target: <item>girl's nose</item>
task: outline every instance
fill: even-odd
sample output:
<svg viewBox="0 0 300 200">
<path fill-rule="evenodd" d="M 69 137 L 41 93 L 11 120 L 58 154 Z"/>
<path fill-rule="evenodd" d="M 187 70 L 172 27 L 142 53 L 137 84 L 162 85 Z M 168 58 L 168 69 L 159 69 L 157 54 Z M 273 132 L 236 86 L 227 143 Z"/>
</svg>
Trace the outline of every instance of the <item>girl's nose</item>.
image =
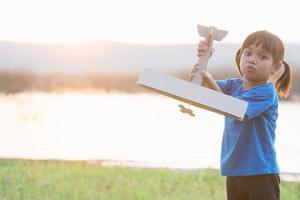
<svg viewBox="0 0 300 200">
<path fill-rule="evenodd" d="M 255 55 L 251 55 L 249 58 L 249 63 L 254 64 L 256 64 L 256 56 Z"/>
</svg>

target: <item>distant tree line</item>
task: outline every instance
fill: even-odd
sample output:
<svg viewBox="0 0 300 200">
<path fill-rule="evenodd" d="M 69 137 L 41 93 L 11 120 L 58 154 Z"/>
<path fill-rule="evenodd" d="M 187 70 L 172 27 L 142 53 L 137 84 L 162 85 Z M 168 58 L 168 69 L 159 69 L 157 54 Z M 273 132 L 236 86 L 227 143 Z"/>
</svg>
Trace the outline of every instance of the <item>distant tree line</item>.
<svg viewBox="0 0 300 200">
<path fill-rule="evenodd" d="M 78 91 L 83 92 L 87 91 L 102 92 L 121 92 L 130 93 L 151 92 L 137 85 L 138 74 L 133 73 L 127 74 L 106 74 L 102 73 L 80 74 L 39 74 L 28 71 L 0 71 L 0 93 L 10 94 L 22 92 L 55 92 Z M 292 77 L 293 81 L 291 94 L 288 100 L 300 100 L 300 69 L 294 68 Z M 224 70 L 216 69 L 211 71 L 211 72 L 215 79 L 222 79 L 236 77 L 241 77 L 237 69 L 227 70 L 224 66 Z M 189 80 L 189 71 L 173 71 L 169 73 L 182 79 Z"/>
</svg>

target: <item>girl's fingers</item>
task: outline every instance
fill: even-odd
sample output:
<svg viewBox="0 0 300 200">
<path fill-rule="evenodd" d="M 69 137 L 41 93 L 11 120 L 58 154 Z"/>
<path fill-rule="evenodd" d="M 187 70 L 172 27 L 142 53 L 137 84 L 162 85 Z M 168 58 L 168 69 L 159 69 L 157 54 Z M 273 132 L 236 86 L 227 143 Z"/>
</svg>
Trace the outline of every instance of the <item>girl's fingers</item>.
<svg viewBox="0 0 300 200">
<path fill-rule="evenodd" d="M 197 56 L 199 57 L 203 55 L 205 53 L 200 52 L 202 53 L 198 53 Z"/>
<path fill-rule="evenodd" d="M 198 71 L 200 68 L 198 64 L 195 64 L 193 67 L 193 68 L 190 74 L 189 79 L 192 80 L 195 75 L 196 71 Z"/>
<path fill-rule="evenodd" d="M 198 47 L 197 50 L 199 52 L 204 52 L 209 48 L 206 46 L 202 46 L 204 47 Z"/>
<path fill-rule="evenodd" d="M 208 46 L 207 45 L 204 41 L 200 41 L 199 45 L 198 43 L 198 48 L 206 48 L 207 50 Z"/>
<path fill-rule="evenodd" d="M 203 49 L 199 48 L 197 49 L 198 55 L 197 53 L 198 57 L 205 53 L 207 50 L 208 49 Z"/>
<path fill-rule="evenodd" d="M 206 45 L 204 40 L 200 40 L 199 44 L 198 45 L 198 46 L 202 45 Z"/>
<path fill-rule="evenodd" d="M 208 47 L 205 43 L 205 42 L 201 40 L 198 45 L 197 50 L 198 54 L 198 58 L 200 56 L 207 51 Z"/>
<path fill-rule="evenodd" d="M 205 44 L 203 44 L 199 43 L 198 46 L 198 48 L 206 48 L 209 47 Z"/>
<path fill-rule="evenodd" d="M 197 64 L 195 64 L 192 70 L 192 73 L 194 73 L 200 69 L 199 65 Z"/>
<path fill-rule="evenodd" d="M 195 74 L 196 73 L 190 73 L 189 80 L 192 80 Z"/>
<path fill-rule="evenodd" d="M 197 56 L 199 57 L 205 53 L 206 53 L 206 52 L 208 48 L 207 47 L 205 48 L 198 48 L 197 51 L 198 52 Z M 210 55 L 211 57 L 214 52 L 216 50 L 213 48 L 211 48 L 210 51 Z"/>
</svg>

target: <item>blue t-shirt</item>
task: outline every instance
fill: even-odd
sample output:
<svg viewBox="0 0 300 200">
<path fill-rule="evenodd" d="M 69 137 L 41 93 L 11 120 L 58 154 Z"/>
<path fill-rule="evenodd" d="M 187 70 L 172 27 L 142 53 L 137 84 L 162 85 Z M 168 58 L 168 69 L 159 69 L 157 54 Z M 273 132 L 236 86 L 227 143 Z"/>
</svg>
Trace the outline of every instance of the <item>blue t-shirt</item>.
<svg viewBox="0 0 300 200">
<path fill-rule="evenodd" d="M 229 79 L 225 80 L 218 80 L 217 83 L 224 93 L 231 96 L 247 101 L 249 104 L 243 121 L 239 121 L 225 116 L 225 124 L 222 141 L 221 160 L 221 174 L 224 176 L 246 176 L 253 175 L 279 173 L 279 170 L 276 157 L 276 153 L 274 148 L 275 136 L 276 122 L 278 115 L 278 95 L 272 83 L 267 83 L 253 87 L 248 90 L 243 90 L 243 81 L 240 79 Z"/>
</svg>

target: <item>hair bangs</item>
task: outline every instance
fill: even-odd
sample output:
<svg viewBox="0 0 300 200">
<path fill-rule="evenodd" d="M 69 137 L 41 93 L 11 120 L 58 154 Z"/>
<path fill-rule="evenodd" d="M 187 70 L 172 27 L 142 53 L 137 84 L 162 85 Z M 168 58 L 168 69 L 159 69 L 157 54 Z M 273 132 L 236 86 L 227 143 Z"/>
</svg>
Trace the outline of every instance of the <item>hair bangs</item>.
<svg viewBox="0 0 300 200">
<path fill-rule="evenodd" d="M 267 31 L 258 31 L 249 35 L 245 40 L 242 46 L 242 51 L 251 45 L 255 44 L 256 46 L 261 45 L 263 49 L 267 51 L 272 54 L 275 63 L 277 63 L 283 60 L 284 54 L 284 46 L 281 40 L 275 35 Z"/>
</svg>

